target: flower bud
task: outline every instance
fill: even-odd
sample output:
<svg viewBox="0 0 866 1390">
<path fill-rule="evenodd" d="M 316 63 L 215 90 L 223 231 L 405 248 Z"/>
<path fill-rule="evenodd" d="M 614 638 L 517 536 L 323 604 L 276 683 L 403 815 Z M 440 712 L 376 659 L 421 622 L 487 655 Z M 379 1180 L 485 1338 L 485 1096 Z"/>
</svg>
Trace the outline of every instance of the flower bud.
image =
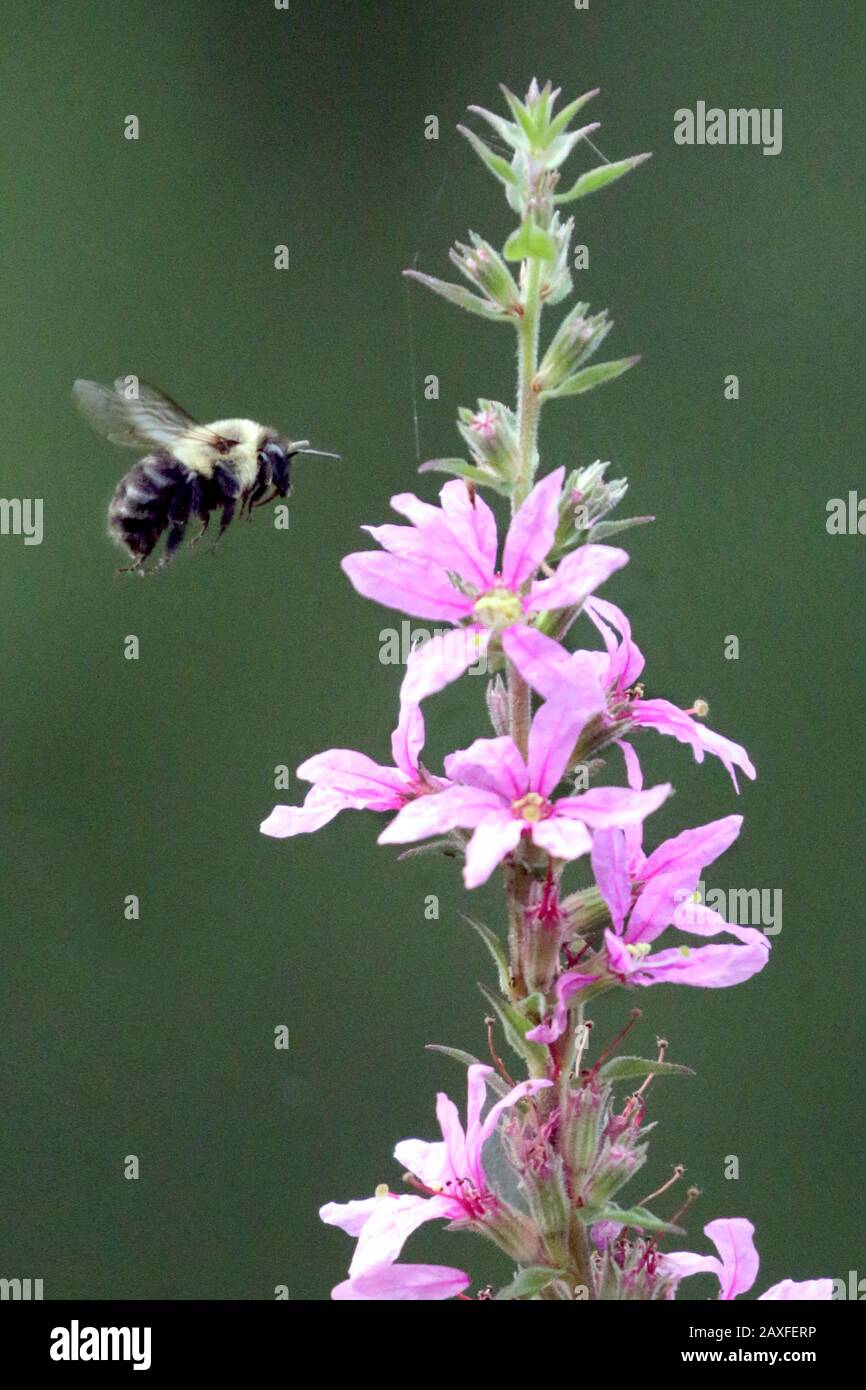
<svg viewBox="0 0 866 1390">
<path fill-rule="evenodd" d="M 564 1176 L 562 1158 L 557 1158 L 544 1173 L 525 1179 L 527 1197 L 533 1222 L 540 1235 L 546 1240 L 567 1230 L 571 1216 L 572 1206 Z"/>
<path fill-rule="evenodd" d="M 512 481 L 518 476 L 520 464 L 516 418 L 511 410 L 499 402 L 488 400 L 478 400 L 478 409 L 474 412 L 462 406 L 458 411 L 458 429 L 472 454 L 473 460 L 479 467 L 492 473 L 498 481 Z"/>
<path fill-rule="evenodd" d="M 567 297 L 572 290 L 572 281 L 570 265 L 570 244 L 575 220 L 571 217 L 562 223 L 559 213 L 555 212 L 551 216 L 548 231 L 554 242 L 556 250 L 556 260 L 546 267 L 545 279 L 541 289 L 541 298 L 547 305 L 555 305 Z M 589 306 L 583 305 L 583 310 Z"/>
<path fill-rule="evenodd" d="M 585 317 L 583 311 L 587 306 L 579 305 L 563 321 L 546 352 L 534 381 L 534 390 L 554 390 L 591 357 L 613 326 L 612 321 L 608 319 L 606 310 L 594 316 Z"/>
<path fill-rule="evenodd" d="M 509 720 L 510 714 L 507 688 L 501 674 L 488 681 L 485 693 L 485 699 L 488 712 L 494 732 L 499 736 L 507 735 L 509 728 Z"/>
<path fill-rule="evenodd" d="M 591 1083 L 572 1089 L 561 1121 L 562 1131 L 561 1145 L 575 1188 L 581 1190 L 596 1161 L 602 1133 L 605 1126 L 610 1103 L 610 1089 Z"/>
<path fill-rule="evenodd" d="M 471 247 L 457 242 L 449 253 L 450 259 L 471 283 L 476 286 L 487 299 L 504 310 L 517 314 L 521 312 L 519 290 L 505 262 L 496 250 L 479 236 L 470 230 Z"/>
<path fill-rule="evenodd" d="M 628 482 L 625 478 L 606 480 L 604 475 L 610 466 L 608 462 L 597 461 L 586 468 L 573 471 L 567 479 L 563 489 L 554 555 L 557 559 L 584 541 L 600 542 L 630 527 L 650 521 L 652 517 L 646 516 L 610 521 L 604 520 L 623 500 L 628 490 Z"/>
<path fill-rule="evenodd" d="M 634 1175 L 643 1165 L 646 1160 L 647 1148 L 646 1144 L 634 1145 L 630 1135 L 626 1134 L 613 1142 L 605 1140 L 598 1161 L 582 1194 L 584 1201 L 591 1206 L 601 1206 L 608 1202 Z"/>
</svg>

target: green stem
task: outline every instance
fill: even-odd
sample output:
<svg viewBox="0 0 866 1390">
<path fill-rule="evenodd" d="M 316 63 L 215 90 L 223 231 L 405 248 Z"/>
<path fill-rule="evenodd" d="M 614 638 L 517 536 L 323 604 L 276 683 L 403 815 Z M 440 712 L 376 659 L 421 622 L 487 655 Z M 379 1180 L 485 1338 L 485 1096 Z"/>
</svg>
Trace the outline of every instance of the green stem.
<svg viewBox="0 0 866 1390">
<path fill-rule="evenodd" d="M 519 461 L 518 479 L 512 497 L 512 516 L 516 513 L 525 500 L 532 486 L 536 461 L 540 398 L 533 385 L 537 373 L 541 310 L 542 261 L 531 257 L 525 263 L 523 313 L 518 322 L 518 361 L 517 416 Z M 510 733 L 521 754 L 526 758 L 531 717 L 531 696 L 527 683 L 509 663 L 508 677 Z"/>
<path fill-rule="evenodd" d="M 532 258 L 527 261 L 524 285 L 523 313 L 518 322 L 518 427 L 519 471 L 517 483 L 512 498 L 512 513 L 516 512 L 523 503 L 531 488 L 535 468 L 540 398 L 533 385 L 537 372 L 541 309 L 542 261 Z"/>
</svg>

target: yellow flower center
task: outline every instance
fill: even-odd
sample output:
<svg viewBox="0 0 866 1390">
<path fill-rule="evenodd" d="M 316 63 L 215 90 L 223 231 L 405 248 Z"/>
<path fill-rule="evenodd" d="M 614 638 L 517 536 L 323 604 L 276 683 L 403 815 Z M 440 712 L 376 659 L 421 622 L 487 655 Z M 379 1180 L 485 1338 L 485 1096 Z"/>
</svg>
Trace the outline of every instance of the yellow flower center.
<svg viewBox="0 0 866 1390">
<path fill-rule="evenodd" d="M 538 792 L 530 792 L 512 803 L 512 811 L 517 818 L 521 818 L 528 822 L 537 822 L 549 817 L 551 807 Z"/>
<path fill-rule="evenodd" d="M 475 615 L 482 624 L 493 631 L 501 631 L 520 621 L 522 614 L 521 600 L 518 594 L 506 588 L 493 588 L 478 598 L 474 607 Z"/>
<path fill-rule="evenodd" d="M 650 953 L 651 947 L 650 943 L 644 942 L 639 943 L 627 943 L 626 948 L 634 959 L 642 959 Z"/>
</svg>

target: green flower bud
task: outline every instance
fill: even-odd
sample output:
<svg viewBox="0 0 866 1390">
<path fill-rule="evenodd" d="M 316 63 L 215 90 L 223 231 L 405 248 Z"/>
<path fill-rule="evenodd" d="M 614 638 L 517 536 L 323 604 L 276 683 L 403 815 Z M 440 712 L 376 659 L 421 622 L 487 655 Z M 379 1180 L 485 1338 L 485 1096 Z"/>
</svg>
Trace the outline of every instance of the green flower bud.
<svg viewBox="0 0 866 1390">
<path fill-rule="evenodd" d="M 559 386 L 593 355 L 614 324 L 608 319 L 606 310 L 586 319 L 582 311 L 585 306 L 577 306 L 577 310 L 567 315 L 552 341 L 542 361 L 534 383 L 537 390 L 554 390 Z"/>
<path fill-rule="evenodd" d="M 501 403 L 490 400 L 479 400 L 476 412 L 462 407 L 458 411 L 458 428 L 471 453 L 473 460 L 479 467 L 489 471 L 498 480 L 512 482 L 518 476 L 520 463 L 516 417 L 510 409 Z"/>
<path fill-rule="evenodd" d="M 448 254 L 451 260 L 471 283 L 492 303 L 509 312 L 517 315 L 522 312 L 519 290 L 505 262 L 495 249 L 475 233 L 470 231 L 471 247 L 458 242 Z"/>
</svg>

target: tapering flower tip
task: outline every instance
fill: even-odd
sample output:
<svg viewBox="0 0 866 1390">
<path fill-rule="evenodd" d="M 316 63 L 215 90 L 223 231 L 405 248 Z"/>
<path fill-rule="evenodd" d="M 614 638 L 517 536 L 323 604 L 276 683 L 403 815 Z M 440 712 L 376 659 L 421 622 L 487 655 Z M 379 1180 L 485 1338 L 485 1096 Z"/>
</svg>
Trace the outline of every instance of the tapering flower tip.
<svg viewBox="0 0 866 1390">
<path fill-rule="evenodd" d="M 493 474 L 494 478 L 503 483 L 512 483 L 518 476 L 520 464 L 517 423 L 514 413 L 501 402 L 481 399 L 475 412 L 461 406 L 458 411 L 458 429 L 469 449 L 475 464 Z"/>
<path fill-rule="evenodd" d="M 520 293 L 511 273 L 499 253 L 487 242 L 475 233 L 470 231 L 471 247 L 457 242 L 449 253 L 449 257 L 462 273 L 487 299 L 491 304 L 512 313 L 518 313 L 520 306 Z"/>
<path fill-rule="evenodd" d="M 509 704 L 507 688 L 501 675 L 497 675 L 488 682 L 485 693 L 485 701 L 493 729 L 497 736 L 506 736 L 509 728 Z"/>
</svg>

